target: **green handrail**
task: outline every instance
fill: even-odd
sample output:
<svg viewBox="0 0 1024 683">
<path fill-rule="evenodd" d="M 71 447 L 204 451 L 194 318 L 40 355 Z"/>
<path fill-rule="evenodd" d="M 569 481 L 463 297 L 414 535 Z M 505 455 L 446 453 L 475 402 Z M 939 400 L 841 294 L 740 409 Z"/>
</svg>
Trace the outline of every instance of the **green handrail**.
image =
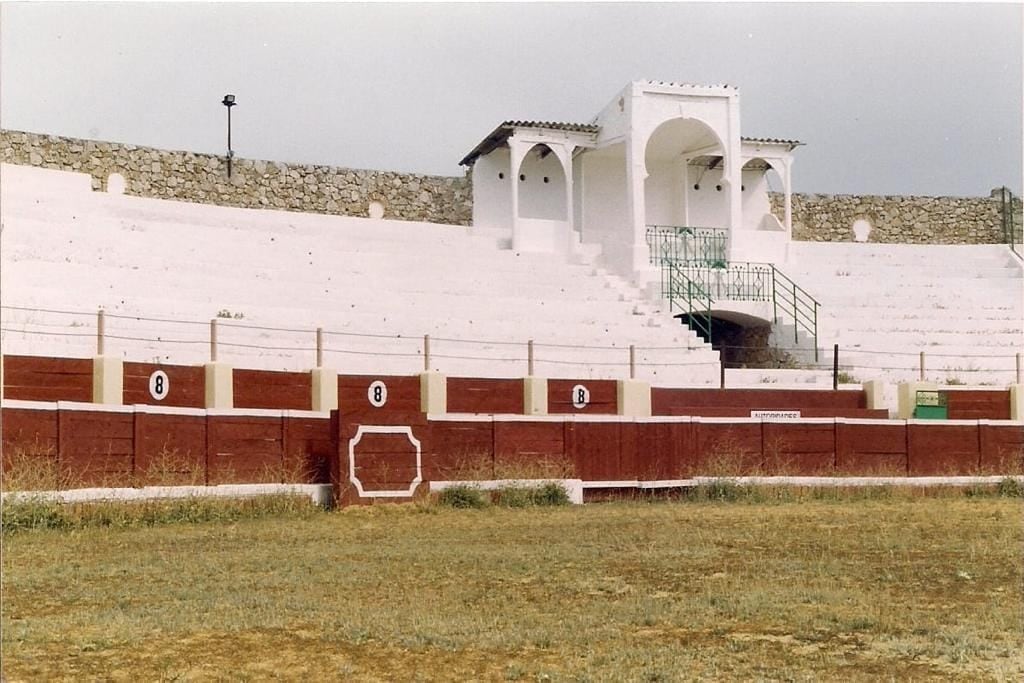
<svg viewBox="0 0 1024 683">
<path fill-rule="evenodd" d="M 681 226 L 649 225 L 646 232 L 646 240 L 649 252 L 649 262 L 653 265 L 663 265 L 668 262 L 680 263 L 685 262 L 695 262 L 724 266 L 726 258 L 727 231 L 723 229 Z"/>
<path fill-rule="evenodd" d="M 712 341 L 711 311 L 713 303 L 712 299 L 699 283 L 689 278 L 676 262 L 666 261 L 663 265 L 661 273 L 662 277 L 662 296 L 669 300 L 670 310 L 679 309 L 688 315 L 689 326 L 697 332 L 703 332 L 708 342 Z"/>
<path fill-rule="evenodd" d="M 781 301 L 783 311 L 792 314 L 794 325 L 794 343 L 798 343 L 798 337 L 801 327 L 813 337 L 815 357 L 815 363 L 819 361 L 818 334 L 818 310 L 820 306 L 819 302 L 791 279 L 771 264 L 772 282 L 773 321 L 777 323 L 780 318 L 779 310 Z"/>
</svg>

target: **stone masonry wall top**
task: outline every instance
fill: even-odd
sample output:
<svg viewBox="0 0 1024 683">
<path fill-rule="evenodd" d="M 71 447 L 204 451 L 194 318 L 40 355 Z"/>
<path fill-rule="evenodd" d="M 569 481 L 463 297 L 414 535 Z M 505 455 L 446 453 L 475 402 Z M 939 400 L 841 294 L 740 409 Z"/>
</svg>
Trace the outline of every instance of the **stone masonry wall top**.
<svg viewBox="0 0 1024 683">
<path fill-rule="evenodd" d="M 231 179 L 227 177 L 226 160 L 221 156 L 14 131 L 0 130 L 0 162 L 91 174 L 93 190 L 106 190 L 109 177 L 116 172 L 124 177 L 124 192 L 130 195 L 250 208 L 265 208 L 368 217 L 373 201 L 382 205 L 384 218 L 462 225 L 469 225 L 472 214 L 472 195 L 470 177 L 444 177 L 234 158 Z"/>
</svg>

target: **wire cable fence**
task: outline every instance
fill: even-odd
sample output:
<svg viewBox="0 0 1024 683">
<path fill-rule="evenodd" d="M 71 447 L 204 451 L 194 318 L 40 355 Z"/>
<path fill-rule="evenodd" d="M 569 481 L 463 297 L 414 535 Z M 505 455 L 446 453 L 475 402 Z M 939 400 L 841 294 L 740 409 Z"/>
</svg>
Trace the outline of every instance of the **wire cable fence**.
<svg viewBox="0 0 1024 683">
<path fill-rule="evenodd" d="M 727 371 L 800 371 L 832 374 L 833 385 L 877 378 L 881 373 L 893 379 L 931 381 L 948 384 L 1003 384 L 1023 382 L 1021 350 L 977 349 L 967 353 L 942 351 L 941 347 L 918 350 L 889 350 L 854 347 L 823 349 L 815 362 L 813 349 L 795 346 L 765 346 L 716 343 L 713 348 L 689 336 L 677 346 L 646 346 L 617 343 L 604 344 L 400 334 L 254 324 L 227 317 L 201 321 L 148 316 L 3 305 L 0 327 L 8 354 L 13 342 L 31 355 L 120 355 L 129 360 L 179 364 L 231 361 L 243 367 L 257 366 L 269 369 L 306 369 L 316 367 L 364 368 L 372 372 L 404 374 L 426 370 L 512 377 L 525 375 L 660 379 L 698 373 L 706 383 L 716 376 L 723 387 Z"/>
</svg>

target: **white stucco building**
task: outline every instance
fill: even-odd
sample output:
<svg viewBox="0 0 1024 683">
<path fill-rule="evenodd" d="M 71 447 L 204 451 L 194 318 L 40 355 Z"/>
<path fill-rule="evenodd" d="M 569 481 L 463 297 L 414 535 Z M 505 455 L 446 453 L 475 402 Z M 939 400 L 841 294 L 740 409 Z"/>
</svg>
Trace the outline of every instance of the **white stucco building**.
<svg viewBox="0 0 1024 683">
<path fill-rule="evenodd" d="M 507 231 L 513 250 L 571 252 L 581 243 L 600 243 L 605 262 L 620 274 L 643 281 L 657 277 L 651 254 L 661 248 L 679 249 L 679 239 L 668 246 L 659 242 L 658 231 L 678 235 L 680 227 L 689 229 L 693 247 L 714 260 L 778 262 L 785 259 L 791 232 L 790 204 L 792 156 L 798 141 L 741 137 L 739 91 L 734 87 L 640 81 L 630 83 L 588 124 L 505 121 L 459 162 L 473 169 L 474 227 Z M 785 213 L 782 222 L 770 213 L 767 178 L 769 168 L 778 172 L 785 198 Z"/>
</svg>

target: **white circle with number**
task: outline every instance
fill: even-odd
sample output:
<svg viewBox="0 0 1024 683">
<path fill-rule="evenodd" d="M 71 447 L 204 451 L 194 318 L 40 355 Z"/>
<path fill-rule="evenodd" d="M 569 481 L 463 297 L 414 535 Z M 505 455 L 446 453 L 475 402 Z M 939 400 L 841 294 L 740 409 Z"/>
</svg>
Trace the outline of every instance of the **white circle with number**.
<svg viewBox="0 0 1024 683">
<path fill-rule="evenodd" d="M 157 370 L 150 375 L 149 380 L 149 392 L 152 398 L 158 401 L 165 399 L 169 392 L 169 379 L 166 373 L 161 370 Z"/>
<path fill-rule="evenodd" d="M 387 389 L 386 384 L 382 381 L 378 380 L 373 382 L 369 385 L 367 394 L 370 404 L 376 407 L 383 407 L 387 400 Z"/>
<path fill-rule="evenodd" d="M 590 403 L 590 392 L 584 385 L 575 385 L 572 389 L 572 400 L 573 406 L 577 409 L 583 409 Z"/>
</svg>

